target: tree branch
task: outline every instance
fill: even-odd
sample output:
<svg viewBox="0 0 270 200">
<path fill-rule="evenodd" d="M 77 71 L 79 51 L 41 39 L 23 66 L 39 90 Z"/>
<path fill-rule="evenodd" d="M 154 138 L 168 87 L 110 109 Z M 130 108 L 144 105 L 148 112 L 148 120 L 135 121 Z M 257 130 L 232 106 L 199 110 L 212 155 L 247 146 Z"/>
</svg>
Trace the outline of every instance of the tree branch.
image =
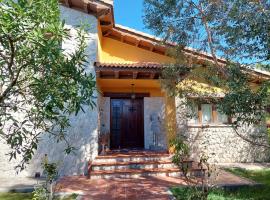
<svg viewBox="0 0 270 200">
<path fill-rule="evenodd" d="M 226 77 L 226 73 L 227 74 L 224 69 L 219 63 L 216 54 L 216 50 L 213 44 L 214 43 L 211 31 L 207 21 L 206 18 L 204 11 L 200 2 L 199 5 L 196 5 L 193 1 L 189 1 L 189 3 L 195 7 L 199 12 L 201 16 L 201 19 L 207 35 L 208 45 L 210 49 L 211 53 L 212 56 L 215 64 L 218 68 L 221 73 Z"/>
<path fill-rule="evenodd" d="M 12 70 L 12 67 L 14 63 L 15 51 L 15 49 L 14 44 L 12 39 L 8 36 L 8 39 L 10 47 L 11 53 L 10 52 L 10 57 L 8 65 L 8 69 L 11 76 L 11 79 L 14 79 L 14 74 Z"/>
<path fill-rule="evenodd" d="M 235 132 L 240 138 L 249 143 L 253 145 L 258 146 L 269 148 L 270 148 L 270 146 L 268 145 L 263 144 L 255 142 L 247 138 L 238 132 L 235 126 L 233 126 L 233 128 Z"/>
<path fill-rule="evenodd" d="M 19 68 L 17 73 L 16 75 L 9 85 L 0 96 L 0 103 L 3 103 L 4 100 L 7 95 L 16 84 L 19 77 L 21 71 L 26 65 L 27 64 L 23 65 Z"/>
</svg>

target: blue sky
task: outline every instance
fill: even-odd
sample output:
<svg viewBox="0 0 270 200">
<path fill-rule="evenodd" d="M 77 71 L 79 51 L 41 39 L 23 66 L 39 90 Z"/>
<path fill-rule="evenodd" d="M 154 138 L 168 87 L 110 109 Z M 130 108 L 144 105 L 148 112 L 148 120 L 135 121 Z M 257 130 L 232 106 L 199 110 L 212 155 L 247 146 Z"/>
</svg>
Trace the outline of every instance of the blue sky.
<svg viewBox="0 0 270 200">
<path fill-rule="evenodd" d="M 143 0 L 114 0 L 114 7 L 115 23 L 118 24 L 130 27 L 131 28 L 136 29 L 136 30 L 151 34 L 151 31 L 147 30 L 144 26 L 143 21 L 142 15 L 143 17 Z"/>
</svg>

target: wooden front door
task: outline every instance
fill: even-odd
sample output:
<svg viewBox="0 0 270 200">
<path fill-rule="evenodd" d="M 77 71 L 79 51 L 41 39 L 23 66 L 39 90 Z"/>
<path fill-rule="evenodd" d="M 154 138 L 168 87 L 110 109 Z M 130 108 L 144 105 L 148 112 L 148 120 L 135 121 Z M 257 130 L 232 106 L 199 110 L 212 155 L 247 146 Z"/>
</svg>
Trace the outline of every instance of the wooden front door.
<svg viewBox="0 0 270 200">
<path fill-rule="evenodd" d="M 111 99 L 111 126 L 110 145 L 111 149 L 122 148 L 144 148 L 144 135 L 143 112 L 143 99 Z"/>
</svg>

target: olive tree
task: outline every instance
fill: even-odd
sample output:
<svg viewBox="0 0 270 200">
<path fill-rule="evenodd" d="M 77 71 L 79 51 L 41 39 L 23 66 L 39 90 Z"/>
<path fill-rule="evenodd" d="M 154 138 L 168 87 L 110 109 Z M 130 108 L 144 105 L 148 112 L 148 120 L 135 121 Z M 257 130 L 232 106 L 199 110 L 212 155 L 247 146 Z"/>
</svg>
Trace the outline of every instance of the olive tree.
<svg viewBox="0 0 270 200">
<path fill-rule="evenodd" d="M 211 96 L 215 91 L 210 89 L 209 93 L 195 91 L 193 85 L 186 81 L 186 76 L 190 79 L 201 79 L 205 81 L 210 85 L 216 87 L 223 88 L 224 97 L 218 101 L 218 109 L 223 113 L 234 118 L 233 126 L 237 134 L 243 139 L 258 145 L 269 146 L 253 140 L 242 135 L 236 130 L 240 127 L 254 125 L 264 122 L 267 114 L 265 111 L 270 102 L 270 82 L 269 78 L 261 79 L 259 84 L 255 87 L 251 87 L 250 81 L 256 72 L 252 71 L 258 69 L 270 72 L 270 58 L 270 2 L 263 0 L 228 0 L 224 1 L 220 0 L 144 0 L 144 20 L 146 27 L 162 38 L 164 42 L 175 43 L 169 49 L 167 53 L 175 58 L 176 63 L 170 65 L 163 70 L 163 85 L 171 95 L 186 97 L 192 95 L 204 99 Z M 191 48 L 197 52 L 203 51 L 212 57 L 203 62 L 199 56 L 190 55 L 188 51 Z M 180 88 L 179 85 L 185 85 Z M 198 68 L 204 69 L 199 71 Z"/>
<path fill-rule="evenodd" d="M 44 133 L 49 134 L 57 141 L 66 141 L 66 154 L 75 149 L 66 140 L 65 130 L 69 125 L 69 116 L 82 110 L 82 105 L 95 106 L 93 99 L 93 95 L 95 88 L 95 80 L 93 75 L 84 71 L 87 64 L 87 55 L 85 54 L 86 42 L 86 36 L 83 25 L 77 31 L 76 41 L 77 45 L 72 53 L 67 53 L 62 47 L 62 43 L 70 38 L 70 31 L 66 29 L 65 22 L 60 20 L 60 15 L 59 4 L 57 0 L 1 0 L 0 3 L 0 113 L 0 136 L 11 148 L 9 154 L 11 159 L 15 159 L 20 155 L 21 161 L 18 166 L 21 170 L 30 161 L 37 148 L 40 139 Z"/>
</svg>

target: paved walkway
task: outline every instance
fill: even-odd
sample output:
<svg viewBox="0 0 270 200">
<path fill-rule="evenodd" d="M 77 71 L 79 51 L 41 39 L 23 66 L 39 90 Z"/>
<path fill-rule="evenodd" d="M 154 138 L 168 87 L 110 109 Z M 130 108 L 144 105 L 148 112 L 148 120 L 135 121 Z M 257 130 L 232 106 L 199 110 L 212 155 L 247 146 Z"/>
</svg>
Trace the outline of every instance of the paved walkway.
<svg viewBox="0 0 270 200">
<path fill-rule="evenodd" d="M 22 192 L 32 192 L 35 185 L 43 182 L 42 180 L 36 181 L 38 180 L 34 178 L 16 177 L 0 177 L 0 192 L 7 192 L 11 191 Z"/>
<path fill-rule="evenodd" d="M 218 166 L 226 168 L 230 168 L 233 167 L 245 169 L 250 170 L 258 170 L 270 168 L 270 163 L 219 163 Z"/>
<path fill-rule="evenodd" d="M 58 192 L 83 194 L 82 197 L 83 200 L 122 200 L 126 199 L 131 200 L 145 200 L 143 199 L 152 200 L 166 200 L 170 199 L 168 192 L 168 189 L 172 186 L 183 185 L 187 185 L 184 179 L 168 177 L 146 177 L 134 179 L 122 179 L 106 180 L 102 179 L 98 180 L 91 180 L 81 176 L 73 176 L 71 177 L 66 177 L 62 178 L 57 186 Z M 24 178 L 12 177 L 6 178 L 0 177 L 0 192 L 4 192 L 13 190 L 20 191 L 31 191 L 37 182 L 37 180 L 33 178 Z M 221 170 L 215 182 L 216 185 L 223 186 L 253 185 L 256 182 L 236 176 L 228 172 Z M 241 163 L 235 164 L 221 164 L 222 167 L 238 167 L 248 169 L 262 169 L 270 167 L 270 163 L 259 164 L 261 163 L 247 163 L 243 164 Z"/>
<path fill-rule="evenodd" d="M 107 180 L 103 179 L 95 180 L 91 180 L 84 177 L 76 176 L 71 177 L 63 177 L 58 186 L 59 192 L 76 193 L 83 194 L 82 197 L 83 200 L 169 200 L 170 196 L 168 193 L 169 188 L 173 186 L 182 185 L 187 185 L 184 179 L 179 178 L 165 177 L 145 177 L 134 179 L 115 179 Z M 245 179 L 236 176 L 228 172 L 222 171 L 221 170 L 215 184 L 222 186 L 227 185 L 231 186 L 236 185 L 253 185 L 255 182 Z"/>
</svg>

